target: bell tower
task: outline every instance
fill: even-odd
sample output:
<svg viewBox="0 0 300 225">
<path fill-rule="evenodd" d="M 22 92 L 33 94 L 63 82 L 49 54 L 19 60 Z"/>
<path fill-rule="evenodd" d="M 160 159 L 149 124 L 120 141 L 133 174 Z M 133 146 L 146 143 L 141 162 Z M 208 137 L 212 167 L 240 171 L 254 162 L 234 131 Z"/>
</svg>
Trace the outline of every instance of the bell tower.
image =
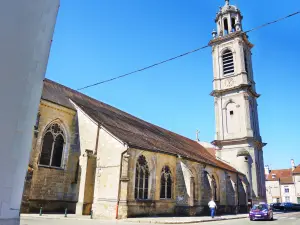
<svg viewBox="0 0 300 225">
<path fill-rule="evenodd" d="M 212 48 L 213 64 L 213 90 L 211 94 L 214 98 L 216 128 L 215 139 L 212 143 L 218 148 L 217 155 L 220 159 L 228 162 L 247 177 L 247 183 L 249 192 L 248 197 L 254 202 L 265 200 L 265 182 L 264 171 L 263 148 L 266 144 L 262 142 L 259 129 L 259 123 L 257 109 L 257 99 L 260 95 L 256 91 L 251 58 L 251 50 L 253 46 L 248 39 L 248 37 L 243 31 L 242 23 L 243 17 L 239 9 L 235 5 L 230 5 L 229 0 L 226 0 L 224 6 L 220 8 L 216 15 L 215 21 L 217 25 L 217 29 L 212 32 L 213 37 L 209 44 Z"/>
</svg>

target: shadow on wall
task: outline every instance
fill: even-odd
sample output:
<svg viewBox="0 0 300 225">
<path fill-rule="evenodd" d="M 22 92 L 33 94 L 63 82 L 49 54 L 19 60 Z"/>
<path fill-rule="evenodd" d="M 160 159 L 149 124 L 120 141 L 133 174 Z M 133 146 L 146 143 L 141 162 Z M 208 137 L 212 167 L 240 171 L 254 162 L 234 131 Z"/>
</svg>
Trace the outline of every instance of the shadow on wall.
<svg viewBox="0 0 300 225">
<path fill-rule="evenodd" d="M 226 195 L 227 205 L 232 206 L 234 206 L 236 202 L 236 199 L 235 192 L 232 180 L 230 178 L 226 178 Z"/>
<path fill-rule="evenodd" d="M 207 171 L 203 170 L 205 171 L 202 171 L 202 188 L 201 190 L 203 194 L 202 195 L 202 199 L 201 199 L 204 205 L 207 205 L 208 203 L 211 199 L 213 192 L 212 193 L 212 188 L 210 184 L 210 181 L 209 180 Z"/>
</svg>

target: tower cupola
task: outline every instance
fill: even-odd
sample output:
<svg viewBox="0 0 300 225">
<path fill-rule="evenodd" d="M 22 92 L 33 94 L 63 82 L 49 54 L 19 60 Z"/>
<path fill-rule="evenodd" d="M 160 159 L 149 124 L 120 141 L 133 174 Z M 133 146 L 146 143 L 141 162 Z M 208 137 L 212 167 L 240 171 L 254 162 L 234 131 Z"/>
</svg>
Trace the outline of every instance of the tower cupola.
<svg viewBox="0 0 300 225">
<path fill-rule="evenodd" d="M 229 0 L 225 0 L 225 4 L 222 8 L 221 6 L 220 9 L 217 13 L 215 21 L 217 24 L 217 35 L 213 34 L 214 38 L 219 37 L 225 36 L 231 33 L 242 30 L 242 27 L 241 22 L 243 18 L 239 9 L 235 6 L 230 4 Z"/>
</svg>

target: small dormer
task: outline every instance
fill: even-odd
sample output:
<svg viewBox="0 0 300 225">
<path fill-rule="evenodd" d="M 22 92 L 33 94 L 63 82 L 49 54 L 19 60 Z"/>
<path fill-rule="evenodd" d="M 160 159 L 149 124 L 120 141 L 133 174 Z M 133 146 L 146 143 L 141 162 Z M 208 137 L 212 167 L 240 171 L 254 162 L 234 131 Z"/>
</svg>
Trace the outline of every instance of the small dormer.
<svg viewBox="0 0 300 225">
<path fill-rule="evenodd" d="M 276 174 L 272 174 L 272 179 L 275 179 L 276 178 Z"/>
</svg>

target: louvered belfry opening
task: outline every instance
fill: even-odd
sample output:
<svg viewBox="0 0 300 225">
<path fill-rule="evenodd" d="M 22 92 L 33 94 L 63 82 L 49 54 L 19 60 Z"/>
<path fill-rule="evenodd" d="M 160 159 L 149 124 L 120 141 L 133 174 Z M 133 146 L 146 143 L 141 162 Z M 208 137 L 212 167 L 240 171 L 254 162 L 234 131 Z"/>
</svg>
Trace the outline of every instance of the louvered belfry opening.
<svg viewBox="0 0 300 225">
<path fill-rule="evenodd" d="M 223 57 L 223 69 L 224 75 L 230 74 L 234 73 L 234 68 L 233 55 L 231 51 L 230 50 L 226 50 L 223 54 L 222 59 Z"/>
</svg>

